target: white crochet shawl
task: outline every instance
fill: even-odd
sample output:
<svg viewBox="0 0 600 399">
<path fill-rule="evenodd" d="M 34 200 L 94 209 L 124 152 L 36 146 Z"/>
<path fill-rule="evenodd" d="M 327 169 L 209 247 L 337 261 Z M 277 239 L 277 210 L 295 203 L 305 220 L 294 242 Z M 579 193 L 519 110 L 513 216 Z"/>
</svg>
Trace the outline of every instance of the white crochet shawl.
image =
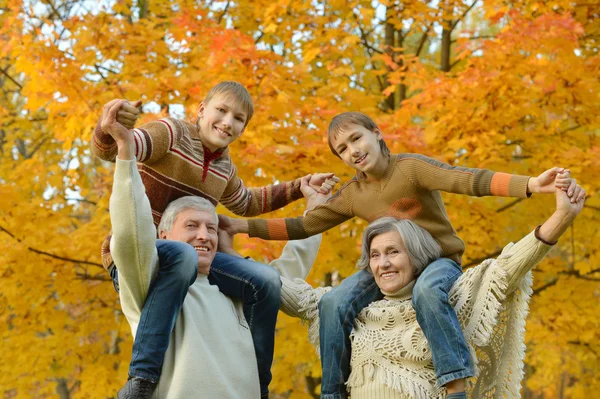
<svg viewBox="0 0 600 399">
<path fill-rule="evenodd" d="M 518 251 L 511 251 L 513 244 L 509 244 L 498 259 L 490 259 L 464 273 L 450 290 L 450 300 L 456 311 L 472 355 L 476 376 L 469 381 L 467 392 L 470 398 L 519 398 L 525 349 L 524 340 L 525 322 L 529 307 L 528 303 L 532 290 L 532 275 L 530 269 L 546 254 L 550 247 L 541 244 L 532 233 L 517 244 Z M 418 324 L 410 297 L 400 299 L 384 299 L 372 304 L 361 312 L 355 321 L 355 327 L 351 336 L 352 345 L 351 374 L 347 383 L 348 389 L 358 397 L 376 398 L 377 394 L 368 392 L 376 381 L 390 388 L 394 398 L 410 398 L 422 399 L 447 397 L 445 388 L 437 386 L 429 345 Z M 282 298 L 283 309 L 286 313 L 309 320 L 309 339 L 319 351 L 319 321 L 317 304 L 322 295 L 332 288 L 313 288 L 301 279 L 289 280 L 283 279 L 284 286 L 283 290 L 289 298 Z M 512 264 L 507 273 L 506 263 Z M 294 302 L 299 306 L 287 306 Z"/>
</svg>

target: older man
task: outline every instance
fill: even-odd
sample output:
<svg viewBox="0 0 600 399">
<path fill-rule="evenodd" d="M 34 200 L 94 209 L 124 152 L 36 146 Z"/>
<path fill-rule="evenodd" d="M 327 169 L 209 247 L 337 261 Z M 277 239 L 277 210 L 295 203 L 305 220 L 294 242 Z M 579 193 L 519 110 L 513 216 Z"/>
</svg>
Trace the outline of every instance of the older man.
<svg viewBox="0 0 600 399">
<path fill-rule="evenodd" d="M 181 245 L 174 245 L 171 272 L 176 273 L 197 266 L 199 275 L 193 277 L 180 314 L 175 316 L 165 311 L 165 317 L 177 317 L 163 364 L 161 376 L 157 386 L 137 387 L 135 397 L 149 397 L 153 390 L 155 398 L 260 398 L 258 369 L 252 338 L 241 304 L 222 294 L 217 287 L 209 284 L 208 276 L 218 243 L 218 219 L 213 205 L 201 197 L 183 197 L 171 203 L 164 213 L 159 229 L 160 239 L 180 241 Z M 113 233 L 111 250 L 119 275 L 121 306 L 135 336 L 138 326 L 148 321 L 141 319 L 143 306 L 158 268 L 157 241 L 150 205 L 136 165 L 133 138 L 127 129 L 115 126 L 112 133 L 116 139 L 118 147 L 113 189 L 110 201 L 110 210 Z M 279 268 L 310 269 L 315 258 L 320 238 L 292 243 L 286 250 L 287 255 L 275 262 Z M 321 195 L 312 195 L 309 201 L 313 207 L 326 197 Z M 316 193 L 303 182 L 305 195 Z M 122 396 L 127 397 L 127 392 L 119 392 Z M 148 395 L 143 395 L 146 388 Z"/>
</svg>

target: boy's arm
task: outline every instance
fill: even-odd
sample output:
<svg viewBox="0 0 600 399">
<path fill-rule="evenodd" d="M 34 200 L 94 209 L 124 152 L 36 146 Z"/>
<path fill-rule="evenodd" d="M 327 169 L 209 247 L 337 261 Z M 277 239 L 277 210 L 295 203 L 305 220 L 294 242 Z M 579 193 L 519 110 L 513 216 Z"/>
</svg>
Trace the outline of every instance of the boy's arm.
<svg viewBox="0 0 600 399">
<path fill-rule="evenodd" d="M 531 193 L 554 192 L 555 178 L 565 169 L 559 168 L 552 168 L 535 178 L 498 172 L 494 172 L 490 170 L 452 166 L 434 159 L 418 154 L 404 154 L 398 157 L 399 166 L 403 174 L 415 185 L 429 191 L 439 190 L 459 194 L 464 194 L 472 196 L 501 196 L 527 198 Z"/>
<path fill-rule="evenodd" d="M 303 239 L 328 230 L 350 219 L 354 216 L 352 209 L 352 198 L 353 192 L 352 181 L 344 186 L 331 198 L 324 204 L 316 206 L 313 210 L 307 212 L 304 217 L 290 218 L 264 219 L 242 219 L 222 218 L 219 226 L 232 234 L 243 233 L 266 240 L 294 240 Z"/>
<path fill-rule="evenodd" d="M 130 125 L 133 136 L 134 153 L 135 159 L 139 162 L 150 164 L 162 158 L 174 144 L 181 138 L 183 131 L 188 127 L 182 122 L 167 118 L 151 122 L 133 130 L 133 124 L 136 122 L 130 119 L 137 108 L 132 107 L 140 102 L 132 103 L 122 100 L 113 100 L 105 105 L 105 109 L 120 102 L 121 106 L 116 122 L 127 129 Z M 117 144 L 115 140 L 102 126 L 101 120 L 96 127 L 91 142 L 91 150 L 94 155 L 104 160 L 114 162 L 117 154 Z"/>
<path fill-rule="evenodd" d="M 302 178 L 279 184 L 256 188 L 246 188 L 242 180 L 237 174 L 237 170 L 235 166 L 232 167 L 232 175 L 220 201 L 224 206 L 236 215 L 248 217 L 256 216 L 276 210 L 302 197 L 301 188 L 301 184 Z M 319 174 L 309 175 L 310 179 L 309 184 L 313 187 L 323 187 L 323 191 L 330 191 L 335 183 L 340 180 L 331 173 L 321 173 Z"/>
</svg>

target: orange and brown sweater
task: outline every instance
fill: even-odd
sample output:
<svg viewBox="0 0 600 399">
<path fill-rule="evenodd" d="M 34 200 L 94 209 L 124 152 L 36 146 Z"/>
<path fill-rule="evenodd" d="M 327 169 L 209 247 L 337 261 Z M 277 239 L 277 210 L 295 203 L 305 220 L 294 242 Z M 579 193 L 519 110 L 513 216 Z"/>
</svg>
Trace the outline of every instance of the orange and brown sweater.
<svg viewBox="0 0 600 399">
<path fill-rule="evenodd" d="M 460 264 L 465 247 L 450 222 L 439 191 L 476 196 L 503 196 L 524 198 L 528 196 L 527 191 L 528 177 L 495 172 L 488 170 L 452 166 L 419 154 L 391 155 L 390 163 L 382 180 L 375 181 L 362 177 L 356 177 L 346 184 L 325 204 L 317 207 L 303 217 L 280 219 L 248 219 L 250 236 L 270 240 L 289 240 L 302 239 L 323 232 L 356 216 L 370 222 L 383 216 L 410 219 L 430 232 L 439 242 L 443 251 L 443 256 L 453 259 Z"/>
<path fill-rule="evenodd" d="M 139 171 L 149 199 L 155 224 L 158 225 L 162 214 L 170 202 L 181 197 L 191 195 L 206 198 L 216 206 L 219 202 L 235 214 L 242 216 L 255 216 L 278 209 L 302 197 L 300 189 L 300 179 L 280 184 L 257 188 L 246 188 L 239 176 L 226 148 L 224 151 L 212 152 L 202 145 L 197 127 L 191 123 L 170 118 L 165 118 L 144 125 L 134 130 L 135 153 Z M 91 145 L 92 153 L 103 160 L 114 162 L 117 154 L 117 145 L 113 138 L 101 130 L 99 123 L 95 130 Z M 109 236 L 102 245 L 102 254 L 103 264 L 107 269 L 112 262 L 109 251 Z"/>
</svg>

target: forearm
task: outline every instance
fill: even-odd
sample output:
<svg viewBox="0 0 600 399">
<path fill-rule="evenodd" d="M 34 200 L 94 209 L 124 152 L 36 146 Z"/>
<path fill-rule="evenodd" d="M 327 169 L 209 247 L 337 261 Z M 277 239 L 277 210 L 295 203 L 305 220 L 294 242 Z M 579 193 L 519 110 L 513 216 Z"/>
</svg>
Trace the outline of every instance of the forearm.
<svg viewBox="0 0 600 399">
<path fill-rule="evenodd" d="M 550 244 L 555 244 L 558 240 L 561 235 L 566 231 L 573 221 L 575 217 L 575 215 L 566 212 L 562 212 L 557 210 L 553 214 L 547 221 L 542 224 L 538 231 L 539 238 Z"/>
<path fill-rule="evenodd" d="M 270 263 L 270 266 L 274 267 L 282 276 L 291 279 L 298 278 L 305 279 L 309 273 L 314 263 L 320 247 L 321 239 L 322 235 L 315 235 L 315 236 L 302 240 L 288 242 L 284 248 L 281 256 Z"/>
<path fill-rule="evenodd" d="M 119 157 L 116 161 L 113 190 L 110 200 L 110 214 L 113 233 L 111 244 L 111 253 L 119 272 L 119 276 L 122 289 L 128 291 L 135 301 L 143 304 L 150 280 L 151 268 L 157 260 L 155 244 L 156 234 L 150 206 L 134 160 L 121 160 Z"/>
</svg>

